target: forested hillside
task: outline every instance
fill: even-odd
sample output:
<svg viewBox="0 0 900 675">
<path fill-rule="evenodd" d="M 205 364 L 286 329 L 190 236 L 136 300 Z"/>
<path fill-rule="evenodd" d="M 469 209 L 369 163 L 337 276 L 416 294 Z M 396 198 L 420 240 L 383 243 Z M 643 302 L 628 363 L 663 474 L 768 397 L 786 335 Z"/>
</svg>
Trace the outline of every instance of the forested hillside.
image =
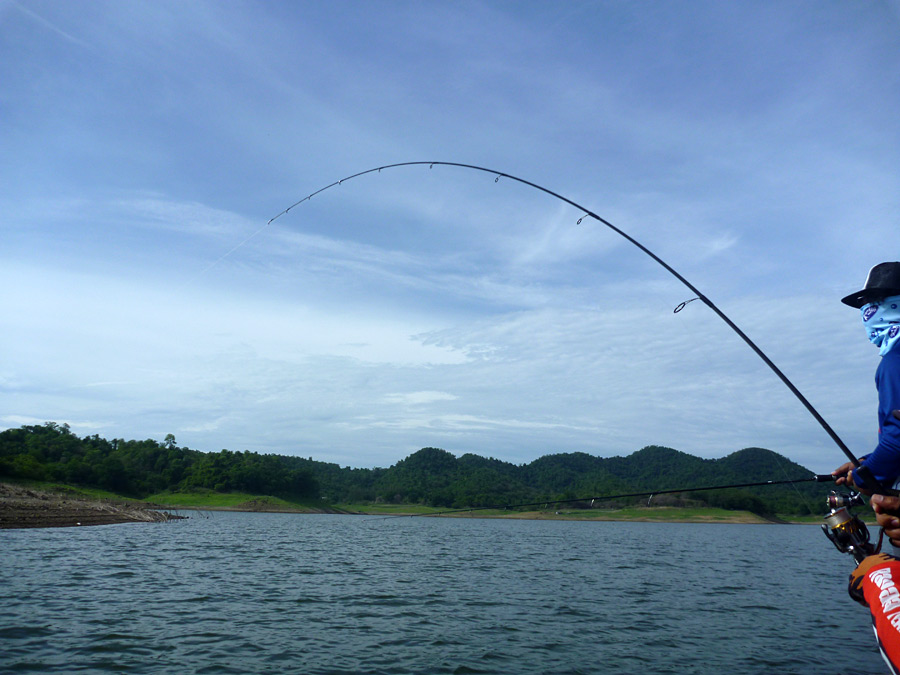
<svg viewBox="0 0 900 675">
<path fill-rule="evenodd" d="M 228 451 L 208 453 L 178 446 L 171 434 L 164 441 L 105 439 L 96 435 L 79 438 L 65 425 L 47 424 L 0 431 L 0 478 L 42 480 L 106 489 L 127 496 L 144 497 L 166 491 L 216 490 L 303 499 L 321 499 L 331 503 L 390 502 L 456 508 L 586 498 L 585 508 L 591 498 L 642 491 L 656 491 L 808 477 L 811 471 L 767 449 L 748 448 L 719 459 L 703 459 L 669 448 L 650 445 L 626 457 L 603 458 L 583 453 L 552 454 L 521 466 L 469 453 L 458 457 L 442 449 L 425 448 L 387 468 L 352 468 L 295 456 Z M 804 514 L 821 510 L 828 485 L 800 483 L 790 485 L 657 496 L 652 503 L 675 505 L 700 504 L 765 513 Z M 645 498 L 598 502 L 604 507 L 647 500 Z"/>
</svg>

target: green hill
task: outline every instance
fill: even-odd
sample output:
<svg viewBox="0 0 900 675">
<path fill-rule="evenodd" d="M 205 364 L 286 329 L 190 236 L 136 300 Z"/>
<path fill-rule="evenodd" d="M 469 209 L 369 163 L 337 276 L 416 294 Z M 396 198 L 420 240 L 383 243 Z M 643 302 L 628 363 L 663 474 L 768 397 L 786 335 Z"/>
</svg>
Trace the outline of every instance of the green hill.
<svg viewBox="0 0 900 675">
<path fill-rule="evenodd" d="M 622 494 L 777 480 L 804 479 L 813 473 L 769 449 L 747 448 L 720 459 L 704 459 L 670 448 L 650 445 L 627 456 L 604 458 L 581 452 L 548 454 L 522 466 L 473 454 L 455 455 L 439 448 L 423 448 L 388 468 L 349 468 L 296 456 L 225 451 L 208 453 L 177 446 L 173 435 L 161 442 L 101 438 L 96 435 L 79 438 L 65 425 L 49 424 L 0 431 L 0 478 L 57 482 L 100 489 L 139 498 L 164 492 L 209 491 L 263 495 L 295 500 L 321 500 L 331 503 L 417 504 L 445 508 L 458 508 L 585 499 L 585 508 L 591 498 Z M 800 483 L 747 489 L 714 490 L 661 496 L 655 503 L 677 506 L 705 505 L 763 513 L 802 514 L 819 512 L 830 487 L 822 484 Z M 621 505 L 646 501 L 646 496 L 599 503 Z"/>
</svg>

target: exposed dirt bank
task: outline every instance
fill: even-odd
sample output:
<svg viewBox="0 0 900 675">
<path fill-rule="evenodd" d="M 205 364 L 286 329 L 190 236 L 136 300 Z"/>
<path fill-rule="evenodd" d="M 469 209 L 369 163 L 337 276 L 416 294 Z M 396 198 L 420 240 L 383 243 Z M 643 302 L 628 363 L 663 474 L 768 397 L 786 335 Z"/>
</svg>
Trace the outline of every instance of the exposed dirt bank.
<svg viewBox="0 0 900 675">
<path fill-rule="evenodd" d="M 83 499 L 79 495 L 40 491 L 9 484 L 0 483 L 0 529 L 48 527 L 65 527 L 112 524 L 131 522 L 164 522 L 182 517 L 153 509 L 145 505 Z"/>
</svg>

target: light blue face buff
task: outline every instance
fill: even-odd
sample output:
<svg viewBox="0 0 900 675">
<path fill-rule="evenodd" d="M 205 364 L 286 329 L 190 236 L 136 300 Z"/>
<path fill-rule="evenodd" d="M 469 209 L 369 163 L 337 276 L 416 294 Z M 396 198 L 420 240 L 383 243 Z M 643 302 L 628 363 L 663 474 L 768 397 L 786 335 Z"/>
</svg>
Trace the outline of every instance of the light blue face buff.
<svg viewBox="0 0 900 675">
<path fill-rule="evenodd" d="M 875 345 L 880 348 L 880 355 L 884 357 L 900 340 L 900 296 L 890 296 L 879 302 L 866 304 L 861 309 L 863 325 L 867 333 L 868 339 Z"/>
</svg>

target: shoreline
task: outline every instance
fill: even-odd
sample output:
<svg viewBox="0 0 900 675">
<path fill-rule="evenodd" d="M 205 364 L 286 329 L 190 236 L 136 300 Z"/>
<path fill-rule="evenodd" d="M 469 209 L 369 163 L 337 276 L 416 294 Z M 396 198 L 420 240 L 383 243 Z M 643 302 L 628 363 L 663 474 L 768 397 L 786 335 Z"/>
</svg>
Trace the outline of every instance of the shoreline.
<svg viewBox="0 0 900 675">
<path fill-rule="evenodd" d="M 264 498 L 253 499 L 230 506 L 215 506 L 162 504 L 106 499 L 92 499 L 74 491 L 49 491 L 0 482 L 0 529 L 71 527 L 142 522 L 163 522 L 191 518 L 180 513 L 191 511 L 212 513 L 216 511 L 303 514 L 308 515 L 329 514 L 386 517 L 429 517 L 600 522 L 700 523 L 711 524 L 815 524 L 820 521 L 767 518 L 747 512 L 727 512 L 711 509 L 698 513 L 678 513 L 682 510 L 674 507 L 633 507 L 605 512 L 591 511 L 468 512 L 464 511 L 432 513 L 415 508 L 403 509 L 358 509 L 350 505 L 344 508 L 326 506 L 318 507 L 296 507 L 271 503 Z"/>
<path fill-rule="evenodd" d="M 325 514 L 387 518 L 418 518 L 422 517 L 568 521 L 591 522 L 639 522 L 662 523 L 720 524 L 818 525 L 819 521 L 814 522 L 776 518 L 766 518 L 747 512 L 734 512 L 724 516 L 719 513 L 692 515 L 680 515 L 677 507 L 638 507 L 628 510 L 610 510 L 606 513 L 594 512 L 566 512 L 528 511 L 508 513 L 490 513 L 461 511 L 454 513 L 432 513 L 414 510 L 402 511 L 364 510 L 332 507 L 326 508 L 276 506 L 262 502 L 241 504 L 233 506 L 182 506 L 169 504 L 164 507 L 176 512 L 192 511 L 205 512 L 276 513 L 302 515 L 321 515 Z"/>
</svg>

